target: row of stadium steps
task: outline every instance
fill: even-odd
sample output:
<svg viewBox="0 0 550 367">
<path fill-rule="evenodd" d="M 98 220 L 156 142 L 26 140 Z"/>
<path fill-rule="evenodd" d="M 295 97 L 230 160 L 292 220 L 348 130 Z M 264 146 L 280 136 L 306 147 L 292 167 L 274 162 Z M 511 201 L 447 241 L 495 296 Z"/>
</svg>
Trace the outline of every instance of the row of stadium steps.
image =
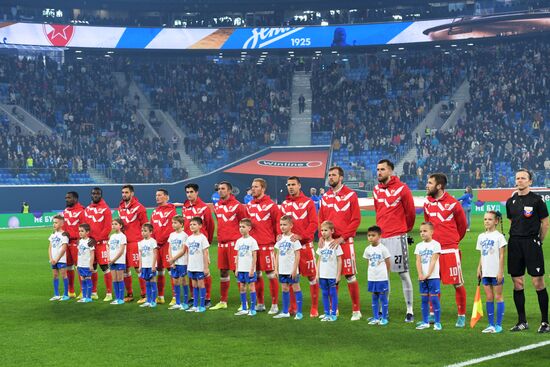
<svg viewBox="0 0 550 367">
<path fill-rule="evenodd" d="M 22 169 L 18 172 L 6 169 L 0 169 L 0 185 L 31 185 L 50 184 L 54 181 L 51 172 L 47 172 L 37 173 L 44 170 Z M 69 173 L 68 178 L 68 184 L 87 184 L 97 182 L 90 175 L 89 173 Z"/>
<path fill-rule="evenodd" d="M 451 114 L 447 119 L 442 118 L 441 113 L 445 105 L 448 105 L 449 100 L 445 100 L 441 101 L 435 105 L 433 107 L 422 121 L 417 126 L 412 133 L 413 140 L 415 140 L 417 134 L 420 136 L 424 136 L 427 128 L 432 129 L 448 129 L 455 125 L 464 112 L 465 104 L 469 98 L 469 83 L 466 79 L 449 99 L 455 103 L 455 108 Z M 415 144 L 412 144 L 410 149 L 402 155 L 402 157 L 396 165 L 395 170 L 396 174 L 399 175 L 403 174 L 403 166 L 405 162 L 417 161 L 417 152 Z M 417 183 L 415 182 L 406 182 L 414 187 Z"/>
<path fill-rule="evenodd" d="M 165 138 L 166 143 L 172 145 L 173 136 L 178 137 L 177 150 L 181 159 L 181 166 L 186 169 L 190 177 L 196 177 L 202 175 L 203 171 L 197 166 L 190 156 L 185 153 L 183 142 L 186 136 L 184 132 L 179 128 L 170 114 L 162 110 L 153 108 L 147 94 L 142 89 L 135 80 L 127 81 L 124 73 L 116 72 L 115 77 L 119 86 L 126 90 L 129 100 L 134 101 L 134 96 L 139 96 L 139 104 L 137 112 L 138 121 L 144 124 L 148 133 L 152 136 Z M 155 127 L 150 124 L 149 117 L 152 110 L 159 122 L 159 126 Z"/>
<path fill-rule="evenodd" d="M 8 118 L 13 125 L 21 127 L 22 134 L 27 135 L 31 135 L 40 133 L 48 135 L 52 135 L 53 131 L 51 128 L 35 117 L 25 109 L 21 106 L 17 105 L 0 103 L 0 112 L 4 112 L 8 117 Z"/>
<path fill-rule="evenodd" d="M 311 140 L 312 95 L 310 79 L 311 73 L 304 71 L 295 71 L 292 80 L 292 90 L 291 119 L 289 131 L 289 146 L 308 146 L 312 144 L 325 144 Z M 301 94 L 305 99 L 305 108 L 303 113 L 299 114 L 299 104 L 298 100 Z"/>
</svg>

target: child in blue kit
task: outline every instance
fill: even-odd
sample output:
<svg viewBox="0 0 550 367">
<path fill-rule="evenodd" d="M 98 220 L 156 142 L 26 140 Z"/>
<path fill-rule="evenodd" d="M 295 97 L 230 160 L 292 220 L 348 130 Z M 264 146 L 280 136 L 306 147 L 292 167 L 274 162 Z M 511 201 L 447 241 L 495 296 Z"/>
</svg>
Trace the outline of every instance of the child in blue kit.
<svg viewBox="0 0 550 367">
<path fill-rule="evenodd" d="M 126 251 L 127 239 L 125 235 L 122 231 L 124 224 L 121 218 L 115 218 L 112 222 L 112 226 L 113 232 L 110 237 L 108 242 L 109 254 L 109 266 L 112 273 L 115 298 L 111 303 L 113 305 L 119 305 L 124 304 L 124 273 L 126 269 Z"/>
<path fill-rule="evenodd" d="M 432 303 L 435 319 L 434 330 L 438 331 L 442 329 L 440 321 L 441 313 L 439 296 L 440 292 L 440 281 L 439 258 L 441 251 L 441 246 L 439 242 L 432 239 L 434 228 L 432 223 L 428 222 L 423 222 L 420 227 L 420 235 L 423 241 L 417 244 L 415 250 L 418 275 L 421 299 L 422 321 L 417 324 L 416 329 L 420 330 L 430 328 L 429 319 L 430 308 L 429 303 Z"/>
<path fill-rule="evenodd" d="M 297 309 L 295 320 L 300 320 L 303 318 L 302 309 L 303 298 L 299 283 L 300 278 L 298 268 L 300 256 L 301 245 L 300 241 L 291 241 L 292 233 L 293 221 L 291 216 L 285 215 L 280 218 L 280 226 L 282 234 L 280 240 L 274 245 L 277 251 L 275 263 L 276 270 L 275 273 L 279 274 L 279 281 L 281 284 L 283 293 L 282 296 L 283 300 L 282 311 L 272 318 L 290 318 L 289 308 L 290 304 L 290 287 L 292 287 L 295 294 Z"/>
<path fill-rule="evenodd" d="M 193 306 L 185 311 L 190 312 L 206 312 L 205 303 L 206 291 L 204 279 L 209 275 L 209 264 L 210 262 L 208 249 L 210 245 L 206 236 L 200 232 L 204 221 L 199 217 L 193 217 L 189 223 L 190 229 L 192 233 L 186 240 L 185 247 L 188 254 L 188 275 L 192 282 L 193 294 Z"/>
<path fill-rule="evenodd" d="M 82 298 L 76 301 L 80 303 L 87 303 L 92 302 L 92 273 L 94 261 L 95 249 L 95 241 L 89 237 L 90 227 L 87 223 L 79 224 L 79 235 L 80 239 L 78 243 L 78 259 L 77 266 L 82 286 Z"/>
<path fill-rule="evenodd" d="M 70 299 L 68 295 L 68 288 L 67 265 L 66 254 L 69 242 L 69 233 L 63 232 L 62 228 L 64 223 L 64 219 L 62 215 L 57 215 L 53 217 L 53 226 L 54 232 L 49 237 L 49 260 L 53 273 L 53 279 L 54 295 L 49 301 L 65 301 Z M 59 274 L 62 277 L 64 286 L 64 292 L 63 296 L 60 296 L 59 291 Z"/>
<path fill-rule="evenodd" d="M 140 277 L 146 281 L 146 302 L 140 305 L 139 307 L 149 307 L 153 308 L 156 307 L 157 291 L 156 275 L 157 277 L 156 267 L 158 255 L 158 246 L 156 240 L 152 238 L 153 226 L 149 223 L 142 224 L 142 234 L 143 240 L 138 242 L 139 256 L 140 254 L 139 265 L 139 269 Z"/>
<path fill-rule="evenodd" d="M 324 240 L 325 246 L 322 248 L 318 248 L 317 253 L 319 255 L 317 263 L 317 278 L 322 292 L 324 311 L 324 316 L 320 321 L 329 322 L 337 320 L 338 298 L 338 292 L 337 288 L 341 275 L 343 250 L 339 245 L 334 249 L 329 245 L 333 242 L 334 224 L 330 221 L 324 221 L 321 225 L 321 236 Z"/>
<path fill-rule="evenodd" d="M 259 247 L 256 240 L 248 234 L 252 227 L 252 223 L 250 219 L 246 218 L 239 221 L 239 230 L 242 236 L 237 241 L 235 245 L 235 251 L 237 254 L 235 261 L 236 265 L 235 270 L 239 284 L 240 295 L 241 299 L 241 309 L 235 315 L 240 316 L 244 315 L 255 316 L 256 296 L 255 283 L 257 280 L 256 270 L 257 254 Z M 249 289 L 251 302 L 249 312 L 247 309 L 247 301 L 246 292 L 247 284 Z"/>
<path fill-rule="evenodd" d="M 367 229 L 367 234 L 369 245 L 364 251 L 363 258 L 367 259 L 368 267 L 368 291 L 372 293 L 372 305 L 373 317 L 369 318 L 369 325 L 388 325 L 388 304 L 389 279 L 388 275 L 390 271 L 390 254 L 388 249 L 380 242 L 382 231 L 380 227 L 376 226 L 372 226 Z M 380 317 L 380 304 L 382 309 L 382 313 Z"/>
</svg>

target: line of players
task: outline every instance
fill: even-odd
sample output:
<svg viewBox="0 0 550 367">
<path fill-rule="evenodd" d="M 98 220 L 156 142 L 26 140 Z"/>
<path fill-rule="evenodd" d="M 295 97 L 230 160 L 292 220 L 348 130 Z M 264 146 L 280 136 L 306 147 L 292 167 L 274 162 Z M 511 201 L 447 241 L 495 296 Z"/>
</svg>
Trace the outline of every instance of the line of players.
<svg viewBox="0 0 550 367">
<path fill-rule="evenodd" d="M 265 311 L 263 272 L 268 277 L 271 299 L 270 314 L 278 314 L 278 281 L 275 271 L 274 246 L 281 236 L 279 221 L 281 214 L 292 218 L 293 225 L 291 241 L 300 241 L 299 273 L 309 278 L 312 304 L 310 317 L 318 317 L 317 309 L 319 288 L 313 243 L 314 234 L 321 222 L 330 221 L 334 227 L 333 239 L 329 248 L 341 247 L 342 253 L 341 273 L 346 279 L 352 303 L 352 320 L 359 320 L 361 316 L 354 247 L 354 239 L 361 217 L 356 193 L 343 183 L 344 173 L 340 167 L 330 167 L 328 175 L 329 190 L 323 195 L 318 214 L 312 200 L 302 193 L 299 177 L 290 177 L 287 181 L 288 196 L 279 208 L 266 194 L 266 181 L 256 178 L 251 185 L 253 200 L 247 205 L 240 204 L 231 193 L 232 187 L 228 181 L 218 184 L 220 200 L 214 207 L 218 223 L 218 267 L 220 271 L 221 300 L 212 309 L 226 309 L 231 271 L 235 271 L 236 241 L 241 236 L 240 223 L 245 217 L 251 220 L 251 235 L 258 243 L 255 289 L 258 298 L 255 310 Z M 407 308 L 405 322 L 413 322 L 412 286 L 408 266 L 408 233 L 413 227 L 416 214 L 412 195 L 408 187 L 393 175 L 393 163 L 383 159 L 377 166 L 379 184 L 373 190 L 377 224 L 381 227 L 381 243 L 389 250 L 391 270 L 400 274 Z M 431 174 L 428 179 L 427 188 L 428 199 L 424 207 L 424 218 L 433 225 L 433 239 L 442 245 L 439 258 L 441 281 L 454 286 L 458 313 L 456 327 L 465 326 L 466 297 L 461 268 L 461 256 L 458 246 L 466 231 L 466 220 L 464 212 L 455 198 L 445 192 L 446 178 L 444 174 Z M 90 237 L 96 240 L 94 269 L 90 277 L 92 285 L 91 297 L 96 299 L 97 263 L 103 271 L 107 290 L 106 302 L 111 300 L 111 281 L 107 243 L 111 220 L 110 211 L 101 197 L 101 190 L 95 187 L 92 191 L 92 203 L 85 210 L 78 202 L 78 194 L 71 192 L 67 194 L 64 227 L 70 239 L 67 255 L 69 296 L 74 296 L 74 271 L 71 267 L 78 257 L 76 245 L 78 226 L 82 222 L 90 224 Z M 203 223 L 201 230 L 208 242 L 212 241 L 214 225 L 209 207 L 198 196 L 198 186 L 190 183 L 186 188 L 187 201 L 182 204 L 170 204 L 167 190 L 159 189 L 156 194 L 157 206 L 151 215 L 152 235 L 158 245 L 158 256 L 156 269 L 158 273 L 158 303 L 164 303 L 164 270 L 172 267 L 169 241 L 172 219 L 176 214 L 176 205 L 182 206 L 185 234 L 191 235 L 191 218 L 200 218 Z M 122 200 L 118 208 L 128 242 L 124 278 L 127 295 L 125 301 L 133 301 L 131 268 L 139 268 L 139 251 L 137 245 L 143 235 L 141 229 L 148 220 L 145 209 L 136 199 L 131 184 L 122 188 Z M 211 275 L 205 274 L 204 282 L 206 306 L 210 303 Z M 146 303 L 147 283 L 140 278 L 141 297 L 139 303 Z M 296 303 L 293 295 L 289 311 L 296 312 Z M 320 235 L 319 248 L 325 248 L 324 238 Z"/>
</svg>

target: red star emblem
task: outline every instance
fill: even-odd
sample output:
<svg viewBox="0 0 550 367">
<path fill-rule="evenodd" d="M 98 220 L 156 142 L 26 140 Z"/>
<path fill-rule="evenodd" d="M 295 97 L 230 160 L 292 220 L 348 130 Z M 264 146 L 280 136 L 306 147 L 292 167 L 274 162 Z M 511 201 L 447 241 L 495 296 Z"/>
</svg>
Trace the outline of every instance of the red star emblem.
<svg viewBox="0 0 550 367">
<path fill-rule="evenodd" d="M 71 40 L 73 36 L 74 32 L 74 25 L 46 24 L 44 24 L 43 27 L 44 33 L 50 44 L 54 46 L 61 47 L 66 46 Z"/>
</svg>

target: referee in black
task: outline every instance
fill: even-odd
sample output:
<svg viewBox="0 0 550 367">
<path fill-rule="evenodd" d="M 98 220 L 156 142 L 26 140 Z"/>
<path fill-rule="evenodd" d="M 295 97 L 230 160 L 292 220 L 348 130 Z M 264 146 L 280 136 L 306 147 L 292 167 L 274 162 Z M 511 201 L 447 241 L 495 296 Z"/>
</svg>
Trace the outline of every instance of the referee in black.
<svg viewBox="0 0 550 367">
<path fill-rule="evenodd" d="M 549 214 L 546 205 L 540 196 L 530 191 L 530 187 L 532 183 L 532 173 L 524 168 L 517 170 L 515 179 L 517 191 L 506 202 L 507 217 L 511 220 L 510 237 L 508 247 L 508 271 L 512 278 L 514 285 L 514 301 L 518 316 L 518 323 L 509 330 L 516 332 L 528 329 L 528 325 L 525 310 L 524 279 L 525 268 L 532 279 L 532 283 L 536 289 L 541 316 L 541 324 L 538 330 L 539 334 L 550 332 L 550 327 L 548 323 L 548 306 L 549 300 L 544 281 L 544 259 L 542 245 L 549 226 Z"/>
</svg>

